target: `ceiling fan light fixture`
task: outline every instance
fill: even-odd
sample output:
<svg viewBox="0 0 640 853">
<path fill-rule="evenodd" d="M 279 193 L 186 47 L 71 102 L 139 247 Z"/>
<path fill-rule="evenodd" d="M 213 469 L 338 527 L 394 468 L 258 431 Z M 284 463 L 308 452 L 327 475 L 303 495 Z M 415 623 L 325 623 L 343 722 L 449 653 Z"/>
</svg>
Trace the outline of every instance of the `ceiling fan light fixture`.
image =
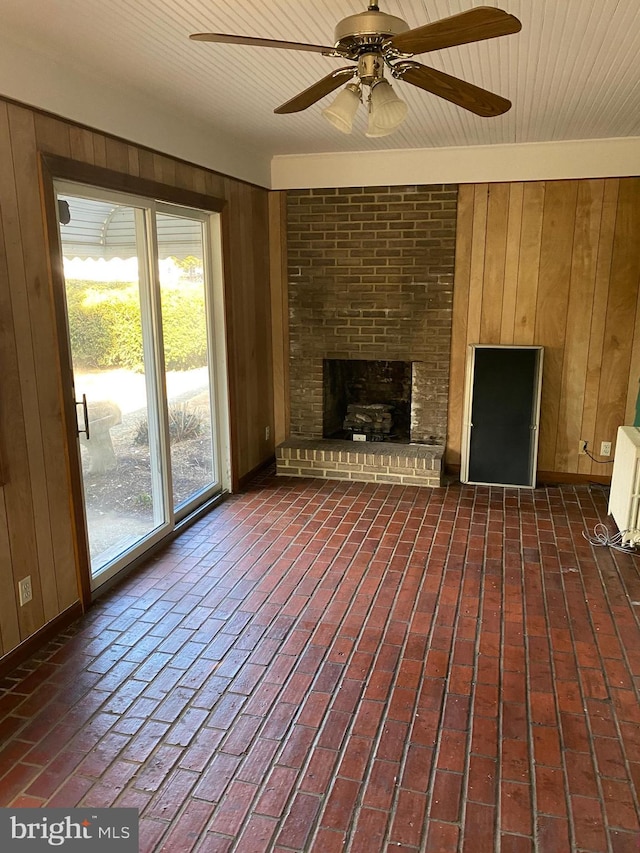
<svg viewBox="0 0 640 853">
<path fill-rule="evenodd" d="M 396 129 L 404 120 L 408 111 L 407 104 L 396 95 L 391 85 L 385 80 L 381 79 L 372 86 L 369 101 L 369 118 L 366 137 L 379 137 L 388 135 Z"/>
<path fill-rule="evenodd" d="M 351 133 L 354 118 L 361 101 L 361 91 L 360 86 L 354 83 L 350 83 L 342 90 L 338 94 L 331 105 L 322 110 L 322 115 L 335 127 L 342 132 L 347 134 Z"/>
<path fill-rule="evenodd" d="M 407 107 L 382 78 L 385 66 L 389 66 L 394 77 L 480 116 L 495 117 L 507 112 L 512 106 L 509 100 L 466 81 L 411 60 L 412 56 L 515 34 L 522 29 L 522 24 L 515 16 L 492 6 L 478 6 L 436 21 L 412 28 L 402 19 L 380 11 L 376 0 L 369 0 L 368 11 L 343 18 L 336 26 L 333 46 L 270 39 L 224 33 L 195 33 L 189 37 L 197 41 L 313 52 L 358 63 L 356 68 L 349 66 L 336 69 L 275 109 L 274 114 L 286 115 L 307 109 L 354 77 L 359 81 L 359 85 L 351 84 L 337 96 L 333 104 L 322 112 L 326 119 L 341 132 L 350 133 L 361 96 L 361 86 L 370 86 L 368 136 L 385 136 L 399 126 L 406 116 Z"/>
</svg>

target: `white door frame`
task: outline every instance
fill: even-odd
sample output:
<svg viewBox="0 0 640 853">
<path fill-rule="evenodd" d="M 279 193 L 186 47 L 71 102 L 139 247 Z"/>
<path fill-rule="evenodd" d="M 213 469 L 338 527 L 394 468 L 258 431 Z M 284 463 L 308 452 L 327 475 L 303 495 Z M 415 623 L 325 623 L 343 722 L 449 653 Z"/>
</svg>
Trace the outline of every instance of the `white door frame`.
<svg viewBox="0 0 640 853">
<path fill-rule="evenodd" d="M 92 591 L 107 582 L 172 532 L 177 524 L 198 508 L 192 502 L 181 508 L 179 514 L 174 513 L 171 477 L 168 408 L 164 378 L 165 371 L 160 302 L 160 287 L 155 219 L 156 212 L 198 220 L 203 223 L 205 298 L 208 337 L 211 419 L 214 444 L 215 482 L 197 495 L 198 505 L 231 489 L 230 417 L 228 391 L 221 220 L 219 212 L 159 201 L 142 196 L 66 180 L 53 179 L 55 198 L 60 194 L 123 204 L 136 210 L 136 233 L 146 244 L 138 246 L 141 311 L 143 330 L 143 348 L 153 356 L 145 364 L 145 376 L 148 388 L 150 441 L 156 440 L 160 469 L 151 475 L 158 477 L 162 487 L 164 507 L 164 520 L 136 545 L 109 563 L 98 575 L 89 577 Z M 75 459 L 82 472 L 79 435 L 75 450 Z M 157 435 L 152 439 L 151 419 L 158 422 Z M 87 528 L 86 507 L 83 490 L 82 514 Z M 67 393 L 74 394 L 73 383 Z M 90 554 L 86 563 L 91 566 Z"/>
</svg>

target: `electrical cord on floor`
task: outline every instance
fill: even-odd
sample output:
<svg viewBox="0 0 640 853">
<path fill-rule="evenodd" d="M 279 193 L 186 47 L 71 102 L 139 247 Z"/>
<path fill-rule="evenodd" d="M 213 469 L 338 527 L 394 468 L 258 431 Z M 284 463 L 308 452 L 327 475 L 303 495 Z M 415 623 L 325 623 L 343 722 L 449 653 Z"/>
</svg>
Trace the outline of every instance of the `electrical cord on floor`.
<svg viewBox="0 0 640 853">
<path fill-rule="evenodd" d="M 589 490 L 598 491 L 603 492 L 606 498 L 610 495 L 610 484 L 606 483 L 598 483 L 593 481 L 588 483 Z"/>
<path fill-rule="evenodd" d="M 587 455 L 590 459 L 598 464 L 612 464 L 614 460 L 613 459 L 607 460 L 599 460 L 588 451 L 585 446 L 583 451 L 585 455 Z"/>
<path fill-rule="evenodd" d="M 630 532 L 629 530 L 621 531 L 612 535 L 603 523 L 599 523 L 594 526 L 593 537 L 590 537 L 585 531 L 581 531 L 583 536 L 591 545 L 597 546 L 608 547 L 624 553 L 639 555 L 640 553 L 635 544 L 625 544 L 623 541 L 623 535 Z"/>
</svg>

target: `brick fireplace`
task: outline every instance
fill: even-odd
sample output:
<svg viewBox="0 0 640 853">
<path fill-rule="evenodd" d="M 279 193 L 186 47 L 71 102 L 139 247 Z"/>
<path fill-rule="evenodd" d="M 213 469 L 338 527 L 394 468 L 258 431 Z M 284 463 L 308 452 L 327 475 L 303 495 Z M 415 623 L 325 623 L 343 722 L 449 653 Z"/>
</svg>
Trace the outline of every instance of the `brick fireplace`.
<svg viewBox="0 0 640 853">
<path fill-rule="evenodd" d="M 288 289 L 289 293 L 291 439 L 277 450 L 278 473 L 378 480 L 410 483 L 424 478 L 429 469 L 429 486 L 439 482 L 440 461 L 446 434 L 446 425 L 456 225 L 457 185 L 320 189 L 287 192 Z M 410 420 L 407 436 L 393 443 L 326 438 L 326 392 L 328 381 L 326 364 L 340 361 L 378 364 L 403 363 L 410 366 Z"/>
</svg>

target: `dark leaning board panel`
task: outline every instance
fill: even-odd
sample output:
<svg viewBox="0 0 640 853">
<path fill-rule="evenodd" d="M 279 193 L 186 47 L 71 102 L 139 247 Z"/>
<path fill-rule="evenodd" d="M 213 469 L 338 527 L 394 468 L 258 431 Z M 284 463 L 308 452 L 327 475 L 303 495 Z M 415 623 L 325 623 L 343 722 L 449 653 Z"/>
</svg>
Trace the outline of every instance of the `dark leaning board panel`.
<svg viewBox="0 0 640 853">
<path fill-rule="evenodd" d="M 470 408 L 470 421 L 467 481 L 474 483 L 490 483 L 519 486 L 533 486 L 535 473 L 534 456 L 536 447 L 541 349 L 537 347 L 472 347 L 472 382 Z"/>
</svg>

